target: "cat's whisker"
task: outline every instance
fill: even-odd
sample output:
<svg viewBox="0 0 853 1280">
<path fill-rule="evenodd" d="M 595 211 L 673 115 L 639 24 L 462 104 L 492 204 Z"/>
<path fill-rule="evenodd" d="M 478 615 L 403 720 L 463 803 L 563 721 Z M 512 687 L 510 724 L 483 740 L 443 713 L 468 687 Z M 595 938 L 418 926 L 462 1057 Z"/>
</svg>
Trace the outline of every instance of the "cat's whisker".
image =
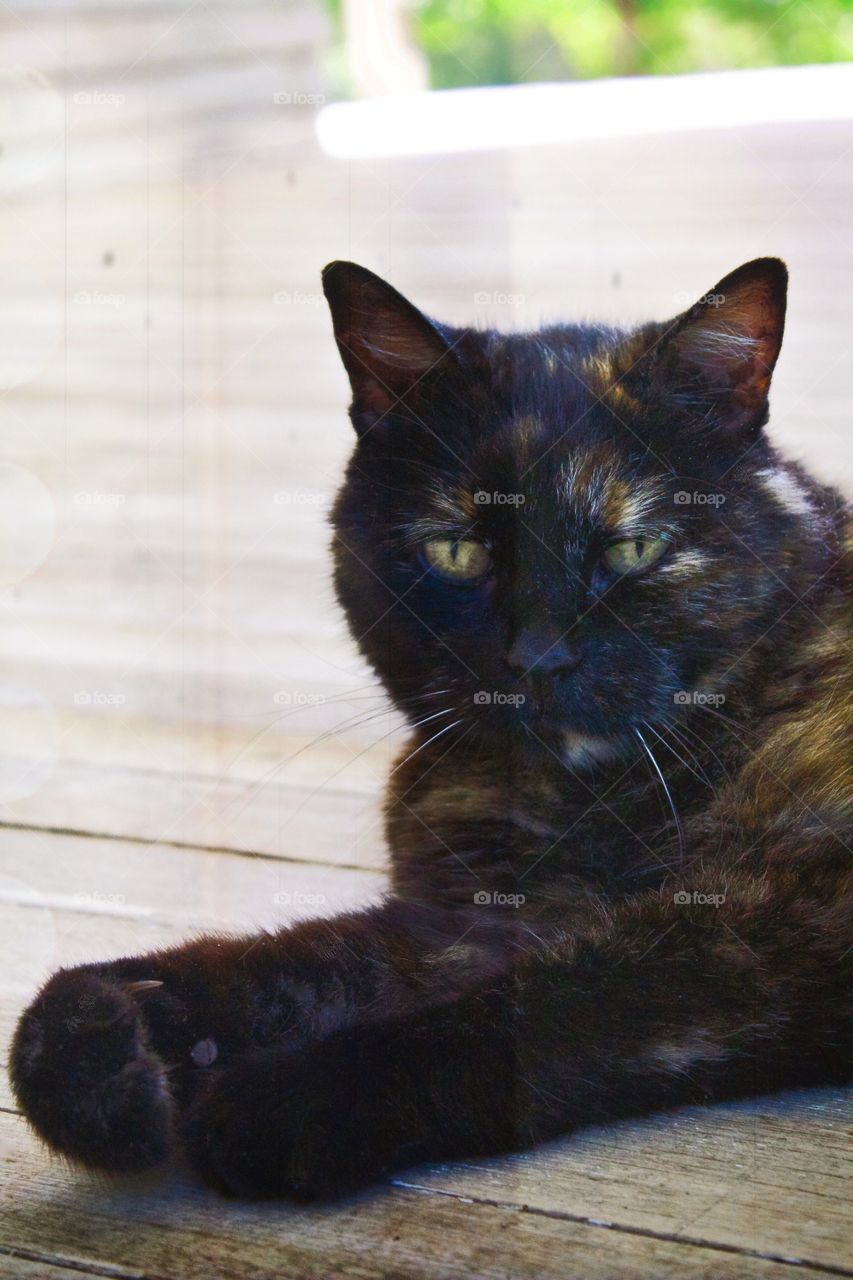
<svg viewBox="0 0 853 1280">
<path fill-rule="evenodd" d="M 343 733 L 353 731 L 385 715 L 394 714 L 395 709 L 391 703 L 368 715 L 361 712 L 324 731 L 298 749 L 274 764 L 255 780 L 244 796 L 244 805 L 280 770 L 291 764 L 306 752 Z M 379 744 L 393 733 L 412 727 L 405 721 L 393 726 L 388 732 L 366 747 L 365 751 Z M 230 769 L 248 747 L 244 747 L 231 763 Z"/>
<path fill-rule="evenodd" d="M 667 726 L 668 730 L 676 735 L 677 739 L 686 744 L 688 737 L 697 743 L 699 750 L 706 750 L 719 767 L 727 782 L 731 783 L 732 779 L 730 773 L 721 757 L 711 745 L 698 731 L 695 727 L 682 722 L 677 727 L 671 724 Z"/>
<path fill-rule="evenodd" d="M 664 736 L 648 721 L 643 721 L 644 725 L 673 756 L 699 781 L 713 790 L 713 786 L 704 770 L 700 773 L 687 762 Z M 664 733 L 668 728 L 664 726 Z M 694 758 L 694 763 L 698 763 Z"/>
<path fill-rule="evenodd" d="M 673 738 L 686 753 L 710 787 L 711 784 L 710 775 L 688 739 L 679 730 L 674 724 L 667 722 L 661 722 L 660 729 L 665 738 Z"/>
<path fill-rule="evenodd" d="M 682 826 L 678 814 L 671 792 L 663 773 L 651 749 L 647 743 L 639 727 L 634 726 L 634 731 L 649 759 L 660 781 L 669 804 L 675 824 L 679 842 L 680 856 L 683 862 L 685 850 Z"/>
<path fill-rule="evenodd" d="M 707 752 L 714 760 L 727 784 L 731 786 L 732 778 L 723 761 L 714 749 L 697 731 L 682 723 L 678 730 L 671 724 L 667 726 L 667 731 L 673 734 L 686 750 L 690 751 L 689 740 L 697 741 L 699 750 Z M 725 835 L 724 827 L 720 823 L 717 845 L 717 856 L 721 852 Z M 720 797 L 716 788 L 709 782 L 715 801 L 719 803 Z M 705 772 L 704 767 L 691 750 L 691 755 Z"/>
<path fill-rule="evenodd" d="M 419 719 L 412 723 L 411 728 L 418 728 L 440 716 L 453 714 L 457 708 L 443 708 L 438 711 L 430 714 Z"/>
<path fill-rule="evenodd" d="M 291 818 L 295 818 L 301 811 L 318 793 L 341 773 L 378 745 L 400 729 L 413 726 L 393 726 L 390 730 L 355 754 L 308 794 L 292 813 Z M 413 727 L 417 727 L 443 714 L 452 714 L 454 708 L 449 708 L 438 712 L 415 723 Z M 444 728 L 422 745 L 426 745 L 454 725 L 444 727 Z"/>
<path fill-rule="evenodd" d="M 368 715 L 360 711 L 325 730 L 300 748 L 273 765 L 257 778 L 244 796 L 245 803 L 281 769 L 291 764 L 304 753 L 345 732 L 351 732 L 383 716 L 397 713 L 405 715 L 404 711 L 397 708 L 390 700 L 386 699 L 386 705 Z M 412 722 L 408 721 L 395 725 L 386 733 L 365 748 L 365 752 L 384 741 L 396 731 L 415 728 L 434 717 L 430 716 Z M 422 697 L 437 697 L 450 691 L 445 689 L 398 699 L 400 704 L 418 701 Z M 229 764 L 229 770 L 262 734 L 274 726 L 267 726 L 248 742 Z M 434 714 L 451 714 L 452 709 Z M 363 751 L 352 759 L 358 759 Z"/>
<path fill-rule="evenodd" d="M 760 737 L 756 730 L 745 724 L 737 721 L 705 703 L 697 704 L 702 711 L 711 715 L 724 724 L 735 737 L 737 736 L 736 730 L 744 733 L 753 738 Z"/>
<path fill-rule="evenodd" d="M 715 801 L 719 801 L 719 794 L 715 785 L 704 765 L 691 748 L 687 739 L 680 734 L 673 724 L 662 724 L 664 734 L 672 736 L 687 753 L 701 772 L 702 779 L 709 789 Z M 696 734 L 702 747 L 713 756 L 725 777 L 730 781 L 729 776 L 720 758 L 702 738 Z M 651 724 L 646 722 L 647 726 L 651 729 L 669 750 L 676 754 L 670 744 L 658 734 Z M 722 844 L 724 833 L 721 826 L 718 840 L 717 853 L 719 854 Z"/>
<path fill-rule="evenodd" d="M 408 754 L 391 771 L 391 775 L 394 774 L 418 754 L 422 750 L 444 734 L 464 723 L 464 718 L 460 718 L 449 725 L 443 726 L 439 731 L 434 734 Z"/>
<path fill-rule="evenodd" d="M 315 703 L 302 705 L 288 710 L 277 715 L 274 720 L 257 731 L 240 749 L 237 753 L 227 764 L 226 773 L 231 770 L 234 766 L 251 748 L 257 742 L 267 733 L 271 731 L 284 720 L 296 714 L 318 708 L 323 705 L 347 701 L 346 697 L 334 697 Z M 335 728 L 324 732 L 331 733 L 353 721 L 357 721 L 364 713 L 359 711 Z M 382 694 L 382 701 L 388 703 L 387 697 Z M 381 714 L 384 708 L 380 707 L 377 714 Z M 322 740 L 322 734 L 315 742 Z"/>
<path fill-rule="evenodd" d="M 324 695 L 316 701 L 306 702 L 281 712 L 276 713 L 270 727 L 291 716 L 324 706 L 381 699 L 388 700 L 388 694 L 378 685 L 359 687 L 350 691 L 344 691 L 337 694 Z M 257 719 L 270 715 L 271 711 L 267 710 L 235 717 L 240 720 Z"/>
</svg>

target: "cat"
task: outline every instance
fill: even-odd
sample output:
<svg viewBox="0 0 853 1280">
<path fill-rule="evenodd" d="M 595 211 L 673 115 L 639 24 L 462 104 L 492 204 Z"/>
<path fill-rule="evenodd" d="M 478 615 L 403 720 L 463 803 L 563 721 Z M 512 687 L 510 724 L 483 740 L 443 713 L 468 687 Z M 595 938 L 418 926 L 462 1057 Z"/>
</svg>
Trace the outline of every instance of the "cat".
<svg viewBox="0 0 853 1280">
<path fill-rule="evenodd" d="M 230 1196 L 337 1197 L 414 1163 L 517 1151 L 585 1125 L 693 1103 L 845 1080 L 850 930 L 850 540 L 842 497 L 778 455 L 766 433 L 769 385 L 783 336 L 788 271 L 779 259 L 745 263 L 673 320 L 628 330 L 563 324 L 511 335 L 436 324 L 368 269 L 335 261 L 322 274 L 338 347 L 351 384 L 356 445 L 332 516 L 335 583 L 355 641 L 411 724 L 411 738 L 389 781 L 386 814 L 391 888 L 374 908 L 250 937 L 205 937 L 152 954 L 60 970 L 23 1013 L 14 1040 L 10 1073 L 21 1111 L 53 1149 L 98 1170 L 139 1170 L 182 1148 L 205 1181 Z"/>
</svg>

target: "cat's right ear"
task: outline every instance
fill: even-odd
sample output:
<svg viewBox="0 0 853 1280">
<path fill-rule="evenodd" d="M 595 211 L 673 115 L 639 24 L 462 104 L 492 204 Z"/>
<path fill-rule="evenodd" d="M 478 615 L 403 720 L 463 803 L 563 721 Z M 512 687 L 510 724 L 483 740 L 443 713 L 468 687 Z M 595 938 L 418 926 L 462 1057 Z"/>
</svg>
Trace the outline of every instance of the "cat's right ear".
<svg viewBox="0 0 853 1280">
<path fill-rule="evenodd" d="M 406 413 L 408 397 L 414 402 L 428 379 L 443 370 L 453 358 L 450 345 L 437 326 L 389 284 L 367 269 L 351 262 L 335 261 L 326 266 L 322 273 L 323 289 L 330 308 L 337 345 L 353 391 L 351 415 L 358 434 L 365 434 L 393 409 Z"/>
<path fill-rule="evenodd" d="M 767 419 L 769 385 L 780 350 L 784 329 L 788 273 L 784 263 L 774 257 L 749 261 L 722 279 L 690 308 L 667 326 L 657 326 L 646 361 L 652 371 L 651 388 L 663 396 L 672 396 L 703 430 L 716 429 L 720 436 L 753 441 Z"/>
</svg>

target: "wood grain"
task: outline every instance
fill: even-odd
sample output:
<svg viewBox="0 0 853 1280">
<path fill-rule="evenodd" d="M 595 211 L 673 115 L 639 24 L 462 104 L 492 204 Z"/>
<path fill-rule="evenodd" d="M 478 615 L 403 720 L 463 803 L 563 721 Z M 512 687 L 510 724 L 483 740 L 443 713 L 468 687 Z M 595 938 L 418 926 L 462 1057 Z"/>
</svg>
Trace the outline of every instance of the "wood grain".
<svg viewBox="0 0 853 1280">
<path fill-rule="evenodd" d="M 47 1257 L 58 1255 L 93 1269 L 120 1259 L 120 1275 L 225 1280 L 275 1277 L 311 1280 L 335 1274 L 365 1280 L 393 1277 L 430 1280 L 468 1274 L 486 1280 L 564 1280 L 567 1274 L 596 1280 L 616 1276 L 639 1280 L 671 1273 L 689 1280 L 816 1277 L 825 1271 L 707 1245 L 687 1245 L 639 1232 L 606 1229 L 527 1206 L 493 1204 L 383 1187 L 337 1206 L 305 1209 L 222 1203 L 199 1191 L 178 1172 L 154 1188 L 141 1180 L 121 1191 L 65 1173 L 58 1164 L 48 1165 L 17 1117 L 0 1114 L 0 1139 L 8 1148 L 8 1166 L 18 1194 L 4 1193 L 0 1247 L 9 1240 L 38 1239 Z"/>
</svg>

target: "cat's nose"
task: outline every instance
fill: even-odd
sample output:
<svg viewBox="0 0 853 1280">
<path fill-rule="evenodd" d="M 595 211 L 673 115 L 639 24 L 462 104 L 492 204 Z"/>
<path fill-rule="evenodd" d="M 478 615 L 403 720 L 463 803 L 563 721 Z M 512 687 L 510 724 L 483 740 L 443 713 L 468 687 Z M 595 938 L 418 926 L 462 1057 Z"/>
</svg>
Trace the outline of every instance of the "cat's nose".
<svg viewBox="0 0 853 1280">
<path fill-rule="evenodd" d="M 553 678 L 571 673 L 579 666 L 582 659 L 582 651 L 578 644 L 572 643 L 558 633 L 537 629 L 527 629 L 517 635 L 506 657 L 507 665 L 516 677 Z"/>
</svg>

